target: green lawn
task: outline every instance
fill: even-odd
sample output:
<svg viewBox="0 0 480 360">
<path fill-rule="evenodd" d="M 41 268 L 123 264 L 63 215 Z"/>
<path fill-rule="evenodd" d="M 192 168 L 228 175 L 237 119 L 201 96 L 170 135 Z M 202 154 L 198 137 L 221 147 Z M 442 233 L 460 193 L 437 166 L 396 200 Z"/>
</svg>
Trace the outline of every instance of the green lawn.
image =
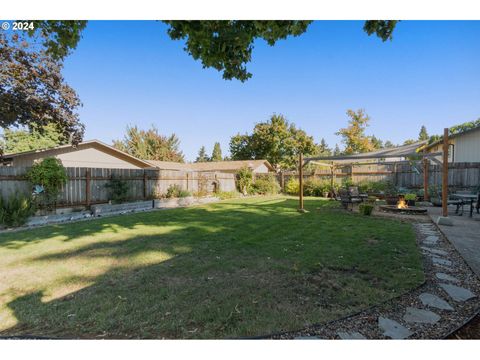
<svg viewBox="0 0 480 360">
<path fill-rule="evenodd" d="M 96 338 L 214 338 L 250 336 L 300 328 L 308 324 L 328 321 L 380 302 L 414 287 L 423 281 L 420 257 L 411 225 L 395 221 L 349 213 L 339 209 L 334 202 L 307 198 L 305 203 L 309 213 L 301 214 L 296 211 L 297 199 L 284 197 L 231 200 L 203 206 L 128 215 L 47 227 L 0 235 L 0 335 L 24 334 L 65 337 Z"/>
</svg>

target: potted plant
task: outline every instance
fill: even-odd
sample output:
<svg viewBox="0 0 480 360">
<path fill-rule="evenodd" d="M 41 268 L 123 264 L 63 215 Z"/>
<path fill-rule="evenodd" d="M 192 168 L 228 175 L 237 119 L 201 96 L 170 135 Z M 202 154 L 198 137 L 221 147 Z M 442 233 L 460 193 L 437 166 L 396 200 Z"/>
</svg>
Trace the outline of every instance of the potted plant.
<svg viewBox="0 0 480 360">
<path fill-rule="evenodd" d="M 359 206 L 359 212 L 363 215 L 369 216 L 372 214 L 374 207 L 374 205 L 370 203 L 361 203 Z"/>
<path fill-rule="evenodd" d="M 417 200 L 417 195 L 414 193 L 408 193 L 404 195 L 404 198 L 408 206 L 415 206 L 416 198 Z"/>
</svg>

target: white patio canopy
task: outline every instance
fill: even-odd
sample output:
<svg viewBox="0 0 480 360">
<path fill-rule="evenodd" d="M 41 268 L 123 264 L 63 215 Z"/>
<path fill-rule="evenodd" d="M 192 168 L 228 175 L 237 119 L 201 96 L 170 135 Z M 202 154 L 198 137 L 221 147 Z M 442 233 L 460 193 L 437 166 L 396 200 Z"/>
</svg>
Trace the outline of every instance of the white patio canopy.
<svg viewBox="0 0 480 360">
<path fill-rule="evenodd" d="M 428 161 L 430 160 L 443 165 L 442 176 L 442 204 L 444 217 L 448 217 L 447 206 L 448 168 L 448 129 L 444 129 L 443 144 L 443 148 L 441 152 L 429 153 L 421 152 L 422 147 L 427 144 L 427 141 L 421 141 L 406 145 L 378 150 L 366 153 L 348 155 L 332 156 L 323 156 L 303 158 L 303 153 L 299 157 L 299 178 L 300 182 L 299 201 L 299 210 L 304 212 L 303 199 L 303 167 L 309 163 L 313 163 L 317 165 L 331 167 L 332 181 L 333 184 L 334 170 L 335 167 L 349 164 L 357 164 L 362 163 L 374 164 L 401 163 L 407 161 L 412 161 L 407 158 L 412 158 L 416 161 L 423 161 L 424 167 L 424 186 L 425 196 L 428 196 Z M 440 154 L 443 158 L 443 163 L 436 159 Z"/>
</svg>

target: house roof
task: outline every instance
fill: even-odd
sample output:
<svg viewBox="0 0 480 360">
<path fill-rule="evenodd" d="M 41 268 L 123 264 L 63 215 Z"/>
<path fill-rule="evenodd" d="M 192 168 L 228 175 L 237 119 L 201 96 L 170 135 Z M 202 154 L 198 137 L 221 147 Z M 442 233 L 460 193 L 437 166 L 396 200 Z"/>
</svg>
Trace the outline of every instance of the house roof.
<svg viewBox="0 0 480 360">
<path fill-rule="evenodd" d="M 421 146 L 426 144 L 428 142 L 425 140 L 406 145 L 395 147 L 382 149 L 370 152 L 349 155 L 333 156 L 313 157 L 309 158 L 305 158 L 306 161 L 319 160 L 325 160 L 339 162 L 345 162 L 345 163 L 359 160 L 372 159 L 395 158 L 399 158 L 414 155 Z"/>
<path fill-rule="evenodd" d="M 192 163 L 183 163 L 160 161 L 149 160 L 148 162 L 152 165 L 161 169 L 193 171 L 236 171 L 246 166 L 252 169 L 255 169 L 264 164 L 270 171 L 274 170 L 273 166 L 266 160 L 251 160 L 229 161 L 208 162 Z"/>
<path fill-rule="evenodd" d="M 3 160 L 7 160 L 13 158 L 34 154 L 47 154 L 52 151 L 60 149 L 66 149 L 70 148 L 73 150 L 83 147 L 90 146 L 106 150 L 111 153 L 118 154 L 118 156 L 123 158 L 130 162 L 145 168 L 153 166 L 149 162 L 137 158 L 127 153 L 117 149 L 98 140 L 95 139 L 91 140 L 85 141 L 75 145 L 67 144 L 45 149 L 27 151 L 25 152 L 5 154 L 2 156 Z"/>
<path fill-rule="evenodd" d="M 449 135 L 449 139 L 455 138 L 470 133 L 477 131 L 480 131 L 480 126 L 479 126 L 472 128 L 458 133 Z M 430 144 L 425 144 L 427 145 L 423 147 L 422 150 L 427 150 L 441 143 L 443 143 L 443 136 L 441 139 L 434 142 Z"/>
</svg>

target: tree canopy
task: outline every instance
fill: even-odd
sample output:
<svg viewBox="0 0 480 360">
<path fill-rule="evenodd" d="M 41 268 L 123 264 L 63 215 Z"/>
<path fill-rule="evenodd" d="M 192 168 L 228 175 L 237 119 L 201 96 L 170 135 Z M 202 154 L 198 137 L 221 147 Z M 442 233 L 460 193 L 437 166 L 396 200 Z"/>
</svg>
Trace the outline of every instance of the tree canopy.
<svg viewBox="0 0 480 360">
<path fill-rule="evenodd" d="M 3 148 L 3 153 L 15 153 L 36 150 L 51 148 L 60 145 L 67 144 L 67 140 L 63 134 L 52 124 L 48 124 L 39 130 L 35 125 L 30 129 L 17 129 L 8 128 L 4 129 L 3 140 L 0 140 L 0 148 Z"/>
<path fill-rule="evenodd" d="M 4 33 L 0 33 L 0 127 L 4 128 L 15 127 L 25 127 L 29 129 L 37 128 L 40 132 L 49 124 L 53 124 L 57 129 L 61 130 L 65 138 L 74 143 L 81 141 L 84 131 L 84 125 L 80 123 L 77 110 L 82 105 L 76 93 L 65 81 L 61 73 L 62 63 L 51 57 L 45 49 L 38 50 L 38 46 L 33 41 L 27 42 L 17 34 L 7 37 Z"/>
<path fill-rule="evenodd" d="M 149 130 L 141 130 L 136 126 L 132 127 L 127 127 L 126 133 L 123 140 L 113 140 L 113 146 L 118 149 L 138 158 L 145 160 L 171 161 L 176 162 L 184 162 L 184 154 L 179 150 L 180 142 L 175 134 L 168 136 L 161 135 L 156 127 L 152 126 Z"/>
<path fill-rule="evenodd" d="M 300 152 L 307 156 L 315 154 L 317 148 L 312 136 L 308 136 L 303 130 L 297 128 L 293 123 L 289 123 L 283 115 L 277 115 L 273 114 L 269 121 L 256 124 L 251 135 L 247 134 L 242 135 L 238 134 L 232 137 L 230 141 L 230 152 L 233 160 L 266 159 L 277 169 L 294 169 L 298 160 L 297 157 Z"/>
<path fill-rule="evenodd" d="M 292 36 L 299 36 L 305 32 L 312 21 L 290 20 L 175 20 L 169 21 L 164 21 L 168 26 L 167 32 L 171 39 L 185 41 L 184 50 L 196 60 L 200 60 L 204 68 L 213 68 L 221 72 L 224 79 L 237 79 L 243 82 L 249 79 L 252 75 L 245 66 L 251 61 L 255 40 L 263 38 L 271 47 L 279 40 Z M 58 58 L 62 58 L 75 48 L 80 40 L 82 32 L 87 25 L 87 21 L 75 21 L 43 20 L 34 22 L 36 30 L 30 31 L 31 36 L 37 29 L 44 37 L 44 45 L 49 53 Z M 364 23 L 363 30 L 369 35 L 375 34 L 384 41 L 391 39 L 398 20 L 369 20 Z"/>
<path fill-rule="evenodd" d="M 347 114 L 350 118 L 348 126 L 339 130 L 335 135 L 340 135 L 345 146 L 344 154 L 348 155 L 353 154 L 367 152 L 374 150 L 374 146 L 369 136 L 365 135 L 365 130 L 368 125 L 370 118 L 362 108 L 356 111 L 348 110 Z"/>
</svg>

